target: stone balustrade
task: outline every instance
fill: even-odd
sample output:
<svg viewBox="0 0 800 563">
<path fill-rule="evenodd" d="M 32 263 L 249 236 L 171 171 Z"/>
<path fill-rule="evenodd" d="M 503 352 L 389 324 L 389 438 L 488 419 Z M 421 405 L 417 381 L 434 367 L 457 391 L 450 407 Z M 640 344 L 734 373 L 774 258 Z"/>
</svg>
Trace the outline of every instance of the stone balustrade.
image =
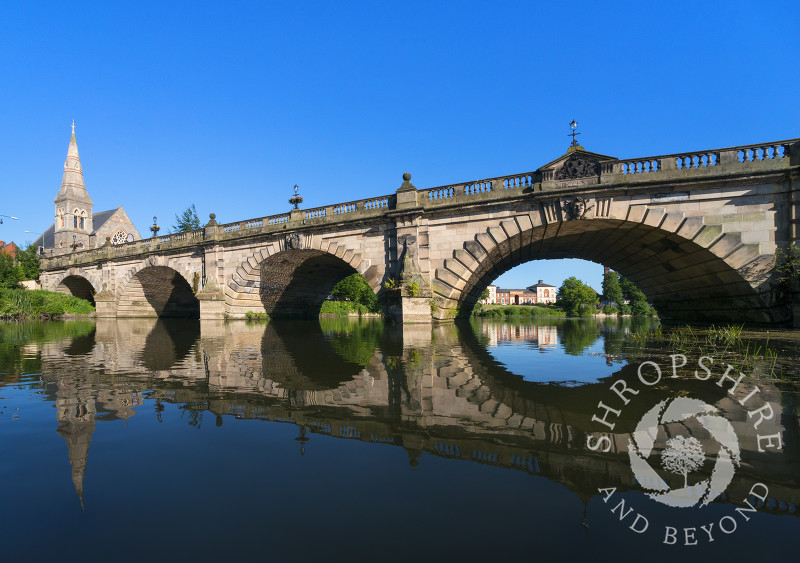
<svg viewBox="0 0 800 563">
<path fill-rule="evenodd" d="M 230 223 L 182 233 L 178 233 L 117 245 L 79 251 L 52 257 L 43 256 L 40 264 L 44 271 L 141 254 L 156 253 L 216 240 L 228 240 L 314 226 L 378 218 L 397 208 L 396 194 L 380 196 Z M 595 186 L 600 189 L 613 188 L 615 184 L 624 184 L 626 189 L 646 187 L 653 182 L 680 180 L 716 174 L 721 176 L 739 174 L 743 171 L 768 172 L 789 169 L 792 150 L 800 157 L 800 138 L 774 142 L 632 159 L 610 159 L 600 162 Z M 530 192 L 543 192 L 571 187 L 555 178 L 553 169 L 541 169 L 536 171 L 416 190 L 416 203 L 408 209 L 432 209 L 520 197 Z"/>
</svg>

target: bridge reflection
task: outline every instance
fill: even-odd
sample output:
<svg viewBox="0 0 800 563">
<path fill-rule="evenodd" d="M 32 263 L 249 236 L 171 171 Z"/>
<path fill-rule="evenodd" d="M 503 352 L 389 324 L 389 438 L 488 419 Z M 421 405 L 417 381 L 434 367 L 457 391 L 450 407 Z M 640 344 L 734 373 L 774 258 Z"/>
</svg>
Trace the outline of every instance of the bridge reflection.
<svg viewBox="0 0 800 563">
<path fill-rule="evenodd" d="M 469 326 L 384 326 L 380 321 L 356 323 L 337 319 L 306 323 L 178 322 L 150 319 L 102 320 L 79 336 L 39 344 L 45 397 L 56 404 L 59 434 L 67 441 L 75 488 L 81 496 L 92 433 L 98 422 L 130 418 L 155 405 L 155 416 L 160 418 L 164 403 L 174 403 L 189 414 L 189 424 L 200 425 L 208 413 L 218 426 L 235 419 L 254 419 L 296 425 L 300 448 L 313 447 L 315 434 L 405 448 L 412 466 L 422 462 L 423 454 L 512 468 L 560 482 L 584 500 L 596 495 L 598 486 L 615 486 L 621 490 L 636 488 L 627 458 L 627 445 L 638 418 L 624 412 L 610 436 L 614 445 L 608 454 L 595 453 L 585 448 L 587 433 L 598 431 L 592 420 L 600 394 L 607 392 L 609 381 L 572 387 L 529 382 L 498 363 Z M 744 448 L 742 467 L 727 492 L 734 498 L 743 498 L 754 480 L 765 482 L 777 500 L 772 509 L 793 512 L 800 499 L 800 484 L 797 474 L 797 418 L 791 415 L 795 399 L 767 383 L 758 382 L 763 395 L 788 413 L 770 429 L 784 434 L 785 454 L 778 459 Z M 721 408 L 731 420 L 744 446 L 755 434 L 742 408 L 700 381 L 686 381 L 689 394 Z M 663 388 L 642 389 L 636 400 L 649 405 L 663 398 Z M 611 377 L 635 380 L 635 366 L 625 365 Z"/>
</svg>

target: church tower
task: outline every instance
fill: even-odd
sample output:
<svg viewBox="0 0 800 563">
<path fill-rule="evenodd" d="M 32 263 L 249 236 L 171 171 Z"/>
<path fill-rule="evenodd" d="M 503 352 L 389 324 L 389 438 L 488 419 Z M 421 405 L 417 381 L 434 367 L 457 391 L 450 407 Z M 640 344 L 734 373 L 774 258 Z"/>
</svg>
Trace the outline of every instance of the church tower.
<svg viewBox="0 0 800 563">
<path fill-rule="evenodd" d="M 54 201 L 55 205 L 54 248 L 57 254 L 71 252 L 73 243 L 77 245 L 76 251 L 89 248 L 89 235 L 93 232 L 92 209 L 93 203 L 85 187 L 75 134 L 74 120 L 72 126 L 72 131 L 60 189 Z"/>
</svg>

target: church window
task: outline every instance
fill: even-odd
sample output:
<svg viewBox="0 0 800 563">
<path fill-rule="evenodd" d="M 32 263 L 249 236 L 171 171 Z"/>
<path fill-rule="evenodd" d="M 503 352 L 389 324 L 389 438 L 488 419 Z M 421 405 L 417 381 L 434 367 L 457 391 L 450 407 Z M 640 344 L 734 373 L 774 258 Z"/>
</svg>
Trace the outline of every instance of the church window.
<svg viewBox="0 0 800 563">
<path fill-rule="evenodd" d="M 80 223 L 80 227 L 81 229 L 85 229 L 85 225 L 86 211 L 84 210 L 82 211 L 81 212 Z"/>
<path fill-rule="evenodd" d="M 125 242 L 126 236 L 126 232 L 120 229 L 116 231 L 113 235 L 111 239 L 111 243 L 115 245 L 121 244 Z"/>
<path fill-rule="evenodd" d="M 78 216 L 76 215 L 73 216 L 74 222 L 74 228 L 78 229 Z"/>
</svg>

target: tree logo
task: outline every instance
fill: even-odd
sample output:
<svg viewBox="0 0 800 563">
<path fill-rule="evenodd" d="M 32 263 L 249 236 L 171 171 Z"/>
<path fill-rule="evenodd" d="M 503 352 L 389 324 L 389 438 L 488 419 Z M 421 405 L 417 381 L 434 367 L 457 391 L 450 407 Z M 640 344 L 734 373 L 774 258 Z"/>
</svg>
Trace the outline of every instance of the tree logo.
<svg viewBox="0 0 800 563">
<path fill-rule="evenodd" d="M 691 507 L 700 503 L 701 507 L 711 502 L 724 491 L 731 481 L 740 462 L 740 455 L 738 439 L 730 423 L 724 418 L 716 414 L 716 408 L 702 401 L 686 397 L 678 397 L 660 402 L 647 412 L 639 422 L 628 447 L 629 457 L 634 476 L 652 499 L 672 507 Z M 662 442 L 666 447 L 661 451 L 661 466 L 665 471 L 683 476 L 683 487 L 671 487 L 648 460 L 659 457 L 653 453 Z M 713 467 L 709 478 L 691 481 L 690 476 L 713 458 Z M 697 434 L 700 438 L 693 436 L 676 435 L 664 441 L 662 437 L 679 431 Z"/>
</svg>

